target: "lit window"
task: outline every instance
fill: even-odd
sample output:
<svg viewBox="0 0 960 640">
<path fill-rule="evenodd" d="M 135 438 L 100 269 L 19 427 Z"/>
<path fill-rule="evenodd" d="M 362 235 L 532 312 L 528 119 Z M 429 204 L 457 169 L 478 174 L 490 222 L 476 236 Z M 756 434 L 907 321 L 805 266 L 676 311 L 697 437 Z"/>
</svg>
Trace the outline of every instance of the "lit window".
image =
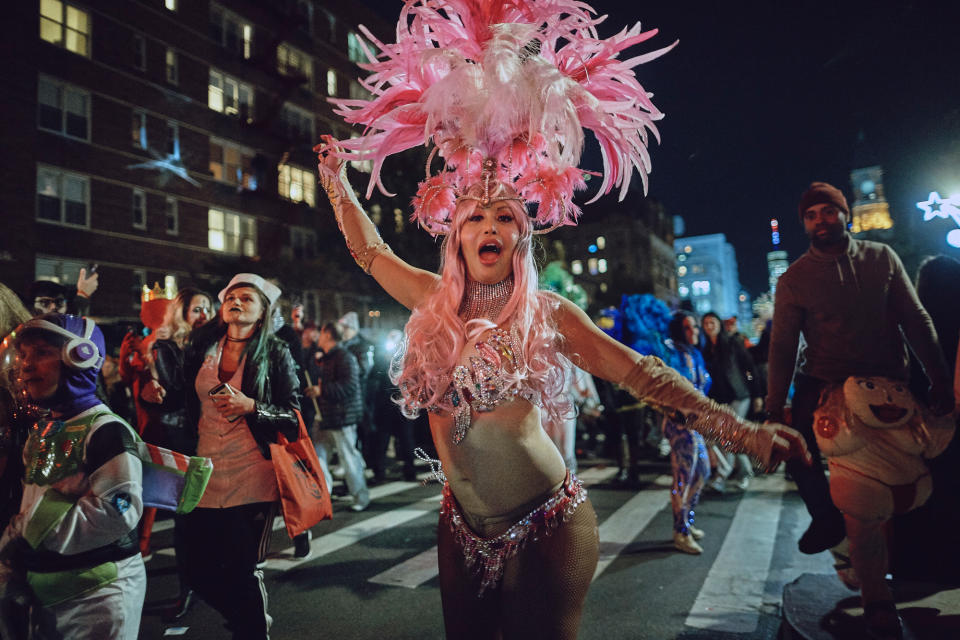
<svg viewBox="0 0 960 640">
<path fill-rule="evenodd" d="M 146 113 L 139 110 L 134 110 L 132 114 L 131 133 L 131 140 L 133 145 L 141 149 L 147 149 L 147 137 Z"/>
<path fill-rule="evenodd" d="M 350 31 L 347 38 L 348 50 L 348 58 L 355 63 L 363 63 L 368 61 L 363 49 L 363 46 L 361 38 L 357 33 Z"/>
<path fill-rule="evenodd" d="M 590 275 L 596 275 L 599 273 L 598 260 L 595 258 L 589 258 L 588 261 L 588 271 Z"/>
<path fill-rule="evenodd" d="M 208 245 L 210 249 L 231 254 L 252 257 L 256 256 L 256 231 L 255 218 L 248 216 L 209 208 L 208 215 Z"/>
<path fill-rule="evenodd" d="M 90 94 L 77 88 L 41 75 L 38 82 L 38 124 L 40 128 L 83 140 L 89 140 L 89 132 Z"/>
<path fill-rule="evenodd" d="M 294 76 L 299 76 L 305 78 L 308 90 L 313 90 L 313 66 L 311 57 L 307 54 L 293 47 L 286 44 L 280 44 L 277 49 L 277 60 L 278 70 L 285 75 Z"/>
<path fill-rule="evenodd" d="M 680 286 L 678 289 L 679 295 L 684 298 L 688 297 L 690 292 L 689 288 L 686 286 Z"/>
<path fill-rule="evenodd" d="M 132 61 L 134 68 L 141 70 L 146 70 L 146 43 L 145 38 L 141 35 L 135 33 L 133 41 L 133 61 Z"/>
<path fill-rule="evenodd" d="M 599 273 L 606 273 L 608 268 L 606 259 L 602 258 L 598 260 L 598 269 Z"/>
<path fill-rule="evenodd" d="M 328 69 L 326 76 L 326 92 L 329 97 L 337 97 L 338 86 L 336 70 Z"/>
<path fill-rule="evenodd" d="M 45 41 L 85 57 L 89 57 L 90 18 L 87 12 L 61 0 L 40 0 L 40 37 Z"/>
<path fill-rule="evenodd" d="M 251 87 L 217 71 L 210 70 L 208 86 L 208 106 L 214 110 L 232 116 L 237 116 L 243 121 L 252 122 L 253 114 L 253 93 Z"/>
<path fill-rule="evenodd" d="M 692 292 L 694 296 L 704 296 L 709 295 L 711 287 L 710 286 L 710 282 L 705 280 L 700 281 L 695 281 L 691 283 Z"/>
<path fill-rule="evenodd" d="M 685 254 L 688 254 L 692 252 L 692 248 L 690 245 L 686 245 L 683 250 Z"/>
<path fill-rule="evenodd" d="M 678 276 L 682 277 L 686 275 L 688 270 L 686 266 L 681 265 L 677 270 Z"/>
<path fill-rule="evenodd" d="M 177 200 L 173 197 L 167 197 L 165 203 L 164 215 L 165 217 L 165 229 L 167 234 L 172 235 L 177 235 L 179 231 L 178 208 Z"/>
<path fill-rule="evenodd" d="M 252 190 L 256 189 L 252 166 L 252 162 L 255 154 L 252 150 L 219 140 L 211 139 L 210 144 L 210 158 L 209 167 L 214 179 L 234 185 L 242 186 L 247 189 Z"/>
<path fill-rule="evenodd" d="M 304 202 L 313 207 L 315 203 L 315 179 L 312 171 L 295 167 L 287 164 L 280 164 L 278 174 L 278 190 L 280 195 L 295 202 Z"/>
<path fill-rule="evenodd" d="M 38 167 L 37 176 L 37 220 L 75 226 L 89 227 L 89 181 L 87 177 L 47 167 Z"/>
<path fill-rule="evenodd" d="M 180 151 L 179 128 L 177 122 L 167 121 L 167 142 L 166 153 L 173 158 L 180 158 Z"/>
<path fill-rule="evenodd" d="M 582 261 L 578 260 L 574 260 L 571 264 L 571 273 L 575 275 L 579 275 L 583 273 L 583 265 Z"/>
<path fill-rule="evenodd" d="M 164 0 L 164 5 L 167 10 L 173 11 L 177 11 L 178 6 L 178 0 Z"/>
<path fill-rule="evenodd" d="M 51 256 L 42 256 L 38 255 L 35 260 L 35 280 L 49 280 L 63 284 L 76 282 L 78 278 L 80 269 L 88 267 L 90 263 Z"/>
<path fill-rule="evenodd" d="M 223 47 L 247 60 L 252 57 L 252 48 L 253 30 L 252 25 L 240 17 L 215 4 L 210 4 L 210 35 L 212 39 Z"/>
<path fill-rule="evenodd" d="M 141 229 L 146 229 L 146 195 L 144 191 L 139 189 L 133 189 L 132 194 L 132 223 L 134 228 Z"/>
<path fill-rule="evenodd" d="M 314 121 L 313 114 L 309 111 L 287 103 L 282 108 L 280 120 L 283 135 L 290 139 L 305 142 L 311 144 L 314 142 Z"/>
<path fill-rule="evenodd" d="M 171 84 L 177 85 L 179 80 L 178 61 L 178 54 L 172 49 L 167 48 L 165 56 L 165 65 L 166 81 Z"/>
<path fill-rule="evenodd" d="M 599 250 L 604 250 L 605 248 L 605 238 L 604 236 L 600 236 L 596 238 L 596 243 L 595 243 Z"/>
</svg>

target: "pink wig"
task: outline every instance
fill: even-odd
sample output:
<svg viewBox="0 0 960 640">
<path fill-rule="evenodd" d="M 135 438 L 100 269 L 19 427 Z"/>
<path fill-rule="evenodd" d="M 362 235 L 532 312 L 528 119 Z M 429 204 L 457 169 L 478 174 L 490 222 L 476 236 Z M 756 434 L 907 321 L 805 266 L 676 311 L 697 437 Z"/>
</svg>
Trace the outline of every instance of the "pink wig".
<svg viewBox="0 0 960 640">
<path fill-rule="evenodd" d="M 442 245 L 441 280 L 427 299 L 413 311 L 405 329 L 407 345 L 394 359 L 391 377 L 403 392 L 403 412 L 413 418 L 421 408 L 434 407 L 450 412 L 453 408 L 445 396 L 451 382 L 451 375 L 468 340 L 494 326 L 516 328 L 522 341 L 523 368 L 507 376 L 507 386 L 524 384 L 539 393 L 545 413 L 544 427 L 552 434 L 569 410 L 569 402 L 563 394 L 563 369 L 559 347 L 560 337 L 551 319 L 557 303 L 538 287 L 537 269 L 532 254 L 532 221 L 520 203 L 514 200 L 505 200 L 520 228 L 520 237 L 512 258 L 513 294 L 495 323 L 481 319 L 464 321 L 458 314 L 463 298 L 467 275 L 461 248 L 460 232 L 464 223 L 479 205 L 477 200 L 463 199 L 457 203 L 450 230 Z M 468 193 L 478 196 L 476 184 Z"/>
</svg>

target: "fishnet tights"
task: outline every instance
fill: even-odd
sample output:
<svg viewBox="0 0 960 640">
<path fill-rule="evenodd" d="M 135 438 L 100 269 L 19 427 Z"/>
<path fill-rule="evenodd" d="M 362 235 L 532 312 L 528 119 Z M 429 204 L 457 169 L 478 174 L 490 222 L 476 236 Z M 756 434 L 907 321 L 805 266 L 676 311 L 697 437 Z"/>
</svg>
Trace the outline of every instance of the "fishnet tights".
<svg viewBox="0 0 960 640">
<path fill-rule="evenodd" d="M 499 588 L 488 590 L 482 598 L 478 598 L 479 580 L 464 564 L 463 555 L 446 520 L 441 520 L 438 533 L 438 560 L 446 636 L 448 640 L 503 640 L 541 638 L 572 640 L 576 638 L 585 597 L 598 561 L 599 537 L 595 512 L 588 498 L 569 519 L 548 535 L 541 535 L 538 541 L 530 541 L 523 550 L 505 563 L 504 577 Z M 503 523 L 504 531 L 513 523 Z"/>
</svg>

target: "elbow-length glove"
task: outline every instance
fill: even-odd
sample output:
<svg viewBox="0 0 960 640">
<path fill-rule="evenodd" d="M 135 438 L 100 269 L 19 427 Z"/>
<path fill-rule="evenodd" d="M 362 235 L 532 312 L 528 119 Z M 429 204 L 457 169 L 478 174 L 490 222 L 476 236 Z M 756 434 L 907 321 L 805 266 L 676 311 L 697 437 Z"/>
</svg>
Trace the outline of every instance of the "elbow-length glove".
<svg viewBox="0 0 960 640">
<path fill-rule="evenodd" d="M 620 384 L 635 397 L 655 407 L 679 424 L 717 442 L 722 448 L 737 453 L 745 453 L 751 456 L 763 470 L 773 470 L 782 461 L 795 457 L 802 457 L 808 465 L 811 458 L 802 436 L 793 429 L 777 423 L 760 424 L 741 419 L 727 407 L 703 396 L 688 380 L 655 356 L 640 356 L 632 369 Z"/>
</svg>

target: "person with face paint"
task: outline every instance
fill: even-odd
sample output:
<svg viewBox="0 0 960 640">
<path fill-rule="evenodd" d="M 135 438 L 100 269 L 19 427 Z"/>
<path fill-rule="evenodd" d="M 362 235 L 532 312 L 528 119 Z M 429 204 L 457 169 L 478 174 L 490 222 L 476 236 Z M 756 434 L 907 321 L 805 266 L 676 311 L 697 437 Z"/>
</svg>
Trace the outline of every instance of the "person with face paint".
<svg viewBox="0 0 960 640">
<path fill-rule="evenodd" d="M 37 637 L 136 639 L 146 587 L 146 577 L 136 538 L 136 527 L 142 513 L 142 469 L 132 428 L 117 418 L 96 396 L 96 377 L 104 358 L 104 336 L 92 320 L 69 315 L 49 314 L 27 321 L 5 340 L 6 352 L 0 359 L 9 369 L 1 378 L 16 381 L 16 391 L 44 415 L 32 426 L 23 454 L 25 466 L 24 490 L 20 511 L 7 528 L 0 543 L 0 556 L 17 575 L 24 576 L 38 604 L 30 626 Z"/>
<path fill-rule="evenodd" d="M 645 177 L 647 133 L 660 116 L 628 63 L 615 59 L 623 49 L 646 38 L 637 26 L 609 39 L 598 40 L 592 8 L 582 2 L 529 0 L 438 3 L 428 0 L 404 0 L 395 44 L 375 43 L 384 56 L 370 63 L 372 99 L 336 103 L 335 111 L 365 132 L 356 139 L 333 140 L 328 135 L 318 147 L 320 177 L 351 255 L 393 297 L 411 311 L 404 350 L 396 356 L 393 376 L 408 418 L 426 410 L 444 481 L 438 537 L 438 566 L 447 638 L 547 637 L 565 640 L 576 636 L 583 605 L 598 560 L 599 544 L 596 516 L 581 482 L 569 471 L 552 439 L 570 406 L 563 392 L 564 359 L 601 378 L 613 381 L 692 428 L 759 457 L 765 465 L 805 452 L 801 438 L 787 427 L 748 423 L 701 395 L 689 381 L 655 357 L 642 356 L 604 334 L 574 302 L 539 289 L 532 237 L 577 220 L 573 190 L 586 187 L 579 161 L 585 126 L 600 139 L 605 162 L 597 197 L 619 183 L 625 194 L 635 168 Z M 347 160 L 373 161 L 367 196 L 380 181 L 380 167 L 387 156 L 425 143 L 442 158 L 438 174 L 425 176 L 414 199 L 414 219 L 431 234 L 444 236 L 439 274 L 412 267 L 389 250 L 346 179 Z M 632 65 L 657 54 L 634 57 Z"/>
<path fill-rule="evenodd" d="M 219 295 L 221 305 L 218 317 L 193 331 L 184 353 L 185 434 L 197 441 L 196 455 L 212 458 L 213 473 L 198 507 L 182 517 L 182 561 L 187 585 L 223 616 L 234 638 L 267 638 L 272 620 L 268 614 L 263 572 L 256 565 L 265 558 L 280 495 L 269 448 L 281 432 L 290 442 L 298 438 L 299 383 L 297 369 L 286 343 L 275 336 L 272 311 L 281 293 L 280 288 L 256 274 L 243 273 L 235 275 Z"/>
<path fill-rule="evenodd" d="M 828 183 L 815 182 L 802 194 L 798 208 L 799 218 L 810 241 L 809 250 L 796 260 L 778 280 L 769 351 L 767 406 L 768 419 L 781 422 L 792 378 L 795 390 L 792 402 L 792 426 L 803 434 L 815 461 L 811 467 L 788 462 L 786 468 L 793 477 L 813 521 L 797 544 L 802 553 L 818 553 L 839 544 L 845 537 L 844 517 L 831 500 L 813 430 L 813 415 L 825 385 L 841 382 L 851 375 L 884 377 L 904 381 L 909 375 L 907 343 L 918 357 L 930 382 L 929 402 L 935 414 L 949 413 L 954 407 L 946 365 L 932 320 L 921 304 L 897 254 L 885 244 L 853 238 L 847 230 L 851 212 L 841 191 Z M 801 334 L 804 342 L 798 354 Z"/>
</svg>

